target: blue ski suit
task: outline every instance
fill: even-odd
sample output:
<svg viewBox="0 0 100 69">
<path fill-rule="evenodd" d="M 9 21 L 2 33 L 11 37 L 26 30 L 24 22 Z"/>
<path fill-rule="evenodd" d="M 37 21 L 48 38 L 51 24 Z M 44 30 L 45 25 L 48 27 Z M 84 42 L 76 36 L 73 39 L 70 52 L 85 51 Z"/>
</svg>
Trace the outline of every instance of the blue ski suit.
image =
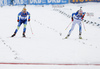
<svg viewBox="0 0 100 69">
<path fill-rule="evenodd" d="M 26 11 L 26 13 L 24 13 L 22 11 L 18 14 L 18 18 L 17 22 L 18 20 L 18 25 L 16 30 L 15 31 L 16 34 L 23 22 L 24 26 L 23 33 L 27 32 L 26 31 L 27 19 L 27 15 L 29 15 L 28 20 L 30 20 L 30 13 Z"/>
</svg>

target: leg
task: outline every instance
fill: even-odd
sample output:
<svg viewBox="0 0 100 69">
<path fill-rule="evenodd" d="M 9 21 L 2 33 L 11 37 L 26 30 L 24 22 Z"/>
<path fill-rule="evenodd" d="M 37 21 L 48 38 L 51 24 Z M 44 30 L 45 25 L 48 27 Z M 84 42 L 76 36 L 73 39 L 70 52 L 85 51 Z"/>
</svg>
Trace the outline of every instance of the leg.
<svg viewBox="0 0 100 69">
<path fill-rule="evenodd" d="M 23 22 L 19 21 L 17 28 L 14 33 L 11 37 L 14 37 L 18 31 L 22 23 Z"/>
<path fill-rule="evenodd" d="M 69 31 L 69 35 L 70 35 L 72 31 L 73 31 L 76 24 L 76 22 L 74 21 L 70 30 Z"/>
<path fill-rule="evenodd" d="M 74 28 L 76 23 L 77 22 L 73 21 L 71 29 L 70 29 L 68 34 L 65 38 L 67 39 L 70 35 Z"/>
<path fill-rule="evenodd" d="M 82 31 L 82 28 L 81 23 L 82 22 L 78 23 L 79 27 L 79 38 L 82 39 L 81 35 Z"/>
<path fill-rule="evenodd" d="M 23 37 L 25 37 L 26 28 L 27 22 L 26 20 L 23 24 L 24 24 L 23 33 Z"/>
<path fill-rule="evenodd" d="M 17 28 L 14 33 L 17 33 L 22 23 L 23 22 L 19 21 Z"/>
<path fill-rule="evenodd" d="M 80 23 L 79 28 L 79 35 L 81 35 L 82 31 L 82 27 Z"/>
<path fill-rule="evenodd" d="M 28 24 L 24 24 L 23 34 L 24 33 L 26 32 L 26 25 Z"/>
</svg>

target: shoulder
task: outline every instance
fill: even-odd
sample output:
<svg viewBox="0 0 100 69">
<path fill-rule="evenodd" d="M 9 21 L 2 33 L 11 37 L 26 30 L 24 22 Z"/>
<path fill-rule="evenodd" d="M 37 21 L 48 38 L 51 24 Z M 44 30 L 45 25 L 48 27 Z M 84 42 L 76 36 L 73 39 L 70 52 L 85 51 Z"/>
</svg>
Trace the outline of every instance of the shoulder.
<svg viewBox="0 0 100 69">
<path fill-rule="evenodd" d="M 79 11 L 78 11 L 74 14 L 77 15 L 78 15 Z"/>
<path fill-rule="evenodd" d="M 85 12 L 83 12 L 83 15 L 87 13 Z"/>
<path fill-rule="evenodd" d="M 78 12 L 74 13 L 72 13 L 72 17 L 74 15 L 78 15 Z"/>
<path fill-rule="evenodd" d="M 31 14 L 27 11 L 26 13 L 29 15 Z"/>
<path fill-rule="evenodd" d="M 29 13 L 27 10 L 26 13 Z"/>
<path fill-rule="evenodd" d="M 21 12 L 23 11 L 19 12 L 19 14 L 23 13 Z"/>
</svg>

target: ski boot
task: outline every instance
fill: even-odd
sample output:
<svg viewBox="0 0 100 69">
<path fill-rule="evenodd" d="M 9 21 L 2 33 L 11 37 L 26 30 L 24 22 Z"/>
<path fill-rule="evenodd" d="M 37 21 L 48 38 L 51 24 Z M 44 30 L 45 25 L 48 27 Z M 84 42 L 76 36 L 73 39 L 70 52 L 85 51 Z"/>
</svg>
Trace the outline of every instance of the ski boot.
<svg viewBox="0 0 100 69">
<path fill-rule="evenodd" d="M 79 38 L 80 39 L 82 39 L 81 35 Z"/>
<path fill-rule="evenodd" d="M 81 34 L 80 32 L 79 35 L 79 39 L 82 39 Z"/>
<path fill-rule="evenodd" d="M 17 34 L 15 32 L 11 37 L 13 37 Z"/>
<path fill-rule="evenodd" d="M 67 39 L 70 35 L 69 34 L 64 38 Z"/>
<path fill-rule="evenodd" d="M 23 33 L 23 37 L 26 37 L 25 33 Z"/>
</svg>

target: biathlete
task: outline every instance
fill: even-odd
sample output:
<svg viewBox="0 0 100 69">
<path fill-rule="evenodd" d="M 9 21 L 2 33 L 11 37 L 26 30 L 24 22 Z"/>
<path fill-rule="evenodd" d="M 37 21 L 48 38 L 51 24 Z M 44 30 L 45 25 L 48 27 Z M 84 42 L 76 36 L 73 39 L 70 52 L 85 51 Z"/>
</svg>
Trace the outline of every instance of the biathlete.
<svg viewBox="0 0 100 69">
<path fill-rule="evenodd" d="M 66 39 L 70 36 L 72 31 L 73 31 L 76 24 L 80 25 L 79 26 L 79 39 L 82 39 L 81 35 L 82 33 L 82 25 L 81 21 L 82 21 L 85 15 L 85 11 L 84 13 L 81 8 L 75 13 L 72 13 L 72 19 L 71 17 L 72 21 L 72 25 L 71 30 L 70 28 L 68 35 L 64 38 Z"/>
<path fill-rule="evenodd" d="M 22 33 L 23 37 L 27 37 L 25 35 L 27 22 L 27 15 L 28 17 L 28 21 L 30 21 L 30 14 L 27 10 L 26 12 L 26 8 L 22 8 L 24 9 L 18 14 L 18 21 L 17 19 L 18 24 L 17 28 L 14 33 L 11 37 L 14 37 L 18 31 L 20 27 L 22 24 L 22 22 L 24 26 L 23 33 L 23 35 Z M 19 17 L 20 15 L 20 19 Z"/>
</svg>

